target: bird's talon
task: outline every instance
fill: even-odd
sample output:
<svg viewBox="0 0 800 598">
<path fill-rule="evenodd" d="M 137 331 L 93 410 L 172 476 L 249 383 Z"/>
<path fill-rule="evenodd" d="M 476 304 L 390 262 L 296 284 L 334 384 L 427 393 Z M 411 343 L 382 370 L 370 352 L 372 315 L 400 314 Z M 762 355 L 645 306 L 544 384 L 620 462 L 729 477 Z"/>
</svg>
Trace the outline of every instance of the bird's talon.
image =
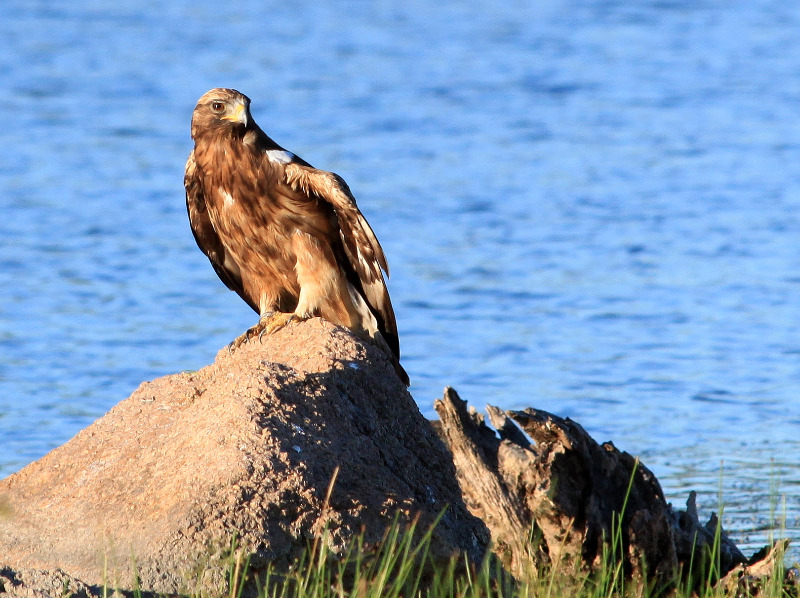
<svg viewBox="0 0 800 598">
<path fill-rule="evenodd" d="M 293 313 L 288 313 L 277 312 L 262 316 L 258 323 L 250 328 L 229 344 L 229 352 L 231 353 L 245 343 L 257 338 L 262 345 L 264 335 L 270 335 L 291 322 L 304 319 L 297 316 Z"/>
</svg>

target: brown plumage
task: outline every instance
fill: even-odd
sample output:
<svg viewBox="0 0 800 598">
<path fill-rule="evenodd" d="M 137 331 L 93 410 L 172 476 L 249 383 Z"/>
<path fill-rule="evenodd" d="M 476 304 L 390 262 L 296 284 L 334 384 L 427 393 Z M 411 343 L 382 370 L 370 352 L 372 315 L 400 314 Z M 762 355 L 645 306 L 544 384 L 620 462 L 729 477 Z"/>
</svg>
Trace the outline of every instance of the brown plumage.
<svg viewBox="0 0 800 598">
<path fill-rule="evenodd" d="M 194 237 L 221 280 L 260 315 L 260 322 L 234 341 L 235 346 L 262 332 L 272 332 L 293 318 L 304 319 L 318 315 L 333 323 L 383 340 L 393 354 L 399 374 L 407 384 L 407 376 L 399 365 L 399 344 L 395 317 L 383 275 L 389 269 L 382 249 L 344 180 L 336 174 L 314 168 L 273 141 L 255 124 L 249 111 L 250 99 L 236 90 L 218 88 L 201 96 L 193 113 L 191 132 L 195 145 L 186 164 L 185 181 L 187 208 Z"/>
</svg>

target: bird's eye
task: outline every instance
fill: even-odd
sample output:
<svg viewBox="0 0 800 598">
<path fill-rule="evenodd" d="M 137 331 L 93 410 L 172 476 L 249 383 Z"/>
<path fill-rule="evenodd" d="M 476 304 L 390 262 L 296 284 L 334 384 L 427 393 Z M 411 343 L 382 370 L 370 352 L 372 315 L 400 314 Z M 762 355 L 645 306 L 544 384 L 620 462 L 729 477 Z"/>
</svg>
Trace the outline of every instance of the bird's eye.
<svg viewBox="0 0 800 598">
<path fill-rule="evenodd" d="M 220 112 L 224 110 L 224 104 L 221 102 L 213 102 L 211 105 L 213 111 L 216 112 Z"/>
</svg>

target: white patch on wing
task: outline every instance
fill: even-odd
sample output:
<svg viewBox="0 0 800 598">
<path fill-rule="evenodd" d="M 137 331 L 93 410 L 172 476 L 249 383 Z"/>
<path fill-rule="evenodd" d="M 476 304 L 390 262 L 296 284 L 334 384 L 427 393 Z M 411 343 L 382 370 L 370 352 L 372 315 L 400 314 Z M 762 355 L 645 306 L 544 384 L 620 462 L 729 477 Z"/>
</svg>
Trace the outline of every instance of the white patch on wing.
<svg viewBox="0 0 800 598">
<path fill-rule="evenodd" d="M 294 154 L 288 151 L 284 150 L 268 150 L 264 153 L 267 155 L 268 159 L 274 162 L 282 164 L 287 164 L 291 162 L 294 158 Z"/>
<path fill-rule="evenodd" d="M 235 204 L 235 200 L 230 193 L 220 188 L 219 192 L 223 199 L 224 207 L 230 207 Z"/>
</svg>

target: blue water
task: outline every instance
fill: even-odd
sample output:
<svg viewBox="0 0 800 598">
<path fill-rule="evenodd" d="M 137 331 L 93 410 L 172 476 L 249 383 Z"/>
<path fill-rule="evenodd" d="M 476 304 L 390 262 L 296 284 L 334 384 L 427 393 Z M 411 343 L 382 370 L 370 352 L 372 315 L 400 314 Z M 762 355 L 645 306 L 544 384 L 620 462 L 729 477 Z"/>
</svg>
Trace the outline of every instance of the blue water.
<svg viewBox="0 0 800 598">
<path fill-rule="evenodd" d="M 64 442 L 148 379 L 209 364 L 218 350 L 255 321 L 251 310 L 220 283 L 192 239 L 185 214 L 181 171 L 190 148 L 189 121 L 196 98 L 213 86 L 235 87 L 252 97 L 254 118 L 278 141 L 313 164 L 345 176 L 388 254 L 405 366 L 413 380 L 412 392 L 426 415 L 447 383 L 474 405 L 533 406 L 576 419 L 596 437 L 642 457 L 678 505 L 696 488 L 703 513 L 725 505 L 723 520 L 747 551 L 759 547 L 777 529 L 800 545 L 800 40 L 800 5 L 775 1 L 586 1 L 359 2 L 71 1 L 3 0 L 0 7 L 0 339 L 0 475 L 10 474 Z"/>
</svg>

